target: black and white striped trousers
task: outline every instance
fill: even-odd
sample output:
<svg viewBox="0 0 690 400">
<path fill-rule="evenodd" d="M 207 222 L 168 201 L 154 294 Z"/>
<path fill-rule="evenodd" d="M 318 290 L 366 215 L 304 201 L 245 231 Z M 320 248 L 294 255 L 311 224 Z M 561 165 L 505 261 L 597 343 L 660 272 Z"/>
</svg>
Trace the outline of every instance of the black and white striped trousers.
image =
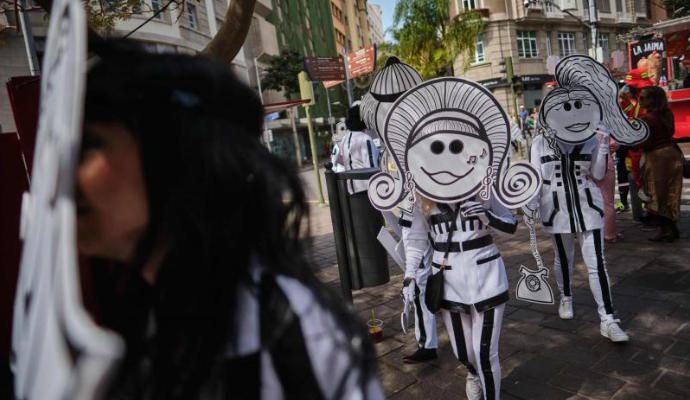
<svg viewBox="0 0 690 400">
<path fill-rule="evenodd" d="M 452 312 L 446 310 L 442 311 L 444 321 L 454 353 L 460 362 L 467 367 L 470 373 L 478 375 L 481 380 L 484 393 L 484 400 L 495 400 L 500 398 L 501 369 L 499 359 L 499 342 L 505 303 L 496 307 L 483 312 L 478 312 L 474 306 L 470 306 L 470 313 Z"/>
<path fill-rule="evenodd" d="M 555 253 L 554 262 L 554 271 L 561 296 L 572 296 L 571 285 L 571 280 L 575 259 L 575 237 L 579 242 L 584 262 L 587 266 L 590 288 L 597 306 L 598 313 L 602 321 L 612 320 L 614 312 L 604 252 L 604 244 L 602 232 L 600 229 L 574 234 L 554 234 L 552 239 Z"/>
</svg>

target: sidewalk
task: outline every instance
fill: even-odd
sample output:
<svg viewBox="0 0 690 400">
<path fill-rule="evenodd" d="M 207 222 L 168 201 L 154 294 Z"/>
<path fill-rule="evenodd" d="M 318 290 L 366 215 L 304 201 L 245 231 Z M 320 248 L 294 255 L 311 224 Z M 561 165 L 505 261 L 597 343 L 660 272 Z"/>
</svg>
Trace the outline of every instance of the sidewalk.
<svg viewBox="0 0 690 400">
<path fill-rule="evenodd" d="M 642 232 L 632 223 L 629 213 L 618 216 L 618 228 L 625 236 L 624 240 L 607 246 L 606 251 L 614 305 L 632 340 L 627 344 L 614 344 L 600 336 L 598 318 L 588 284 L 586 270 L 577 251 L 577 271 L 573 273 L 575 320 L 559 320 L 556 306 L 545 306 L 511 300 L 506 308 L 500 347 L 500 355 L 503 372 L 501 399 L 549 400 L 568 399 L 609 399 L 622 400 L 655 399 L 678 400 L 690 398 L 690 213 L 684 212 L 680 225 L 682 239 L 672 244 L 657 244 L 646 240 L 652 233 Z M 374 311 L 384 322 L 384 340 L 376 345 L 379 372 L 388 399 L 465 399 L 465 369 L 454 359 L 445 329 L 439 321 L 439 359 L 428 364 L 404 365 L 401 358 L 416 349 L 414 333 L 402 334 L 399 321 L 402 304 L 400 297 L 401 271 L 390 261 L 392 275 L 389 284 L 354 292 L 354 305 L 363 321 Z M 329 208 L 311 205 L 311 254 L 317 276 L 335 289 L 340 290 Z M 498 238 L 497 243 L 504 258 L 511 286 L 511 296 L 519 277 L 519 264 L 534 268 L 535 264 L 529 251 L 527 231 L 523 223 L 513 237 Z M 546 265 L 551 267 L 553 258 L 550 239 L 539 232 L 539 247 Z M 551 288 L 557 292 L 555 281 L 550 277 Z"/>
</svg>

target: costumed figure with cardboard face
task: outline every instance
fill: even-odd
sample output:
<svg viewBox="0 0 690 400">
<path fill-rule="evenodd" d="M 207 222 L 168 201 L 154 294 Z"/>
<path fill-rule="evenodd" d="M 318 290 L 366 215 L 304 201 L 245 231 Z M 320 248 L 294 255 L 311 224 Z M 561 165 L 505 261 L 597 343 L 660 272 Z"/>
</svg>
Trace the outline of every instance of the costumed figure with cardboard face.
<svg viewBox="0 0 690 400">
<path fill-rule="evenodd" d="M 403 319 L 407 319 L 406 314 L 413 313 L 415 335 L 419 349 L 414 353 L 404 357 L 404 363 L 419 363 L 438 358 L 436 351 L 438 345 L 435 313 L 428 310 L 424 301 L 427 279 L 431 272 L 431 247 L 418 265 L 414 268 L 407 269 L 408 263 L 403 260 L 405 267 L 405 277 L 403 289 L 403 296 L 406 308 Z M 421 75 L 412 67 L 403 63 L 396 57 L 390 57 L 383 68 L 376 75 L 372 83 L 370 91 L 362 98 L 361 109 L 363 118 L 370 130 L 376 132 L 379 138 L 383 138 L 385 119 L 393 103 L 407 91 L 422 82 Z M 404 249 L 409 234 L 412 221 L 409 213 L 402 212 L 397 222 L 400 228 L 401 243 Z M 395 166 L 387 155 L 382 161 L 382 169 L 390 172 L 398 179 Z M 384 216 L 393 215 L 388 211 L 383 211 Z"/>
<path fill-rule="evenodd" d="M 455 356 L 468 368 L 467 389 L 468 399 L 499 399 L 501 374 L 498 355 L 498 346 L 505 303 L 508 299 L 508 282 L 503 261 L 492 237 L 492 232 L 514 233 L 517 225 L 509 209 L 522 207 L 537 194 L 541 184 L 539 172 L 526 162 L 509 167 L 510 126 L 508 118 L 494 97 L 479 84 L 459 78 L 449 77 L 426 81 L 399 97 L 390 110 L 386 119 L 383 139 L 401 179 L 397 180 L 390 174 L 383 172 L 370 178 L 369 197 L 376 208 L 387 210 L 403 204 L 410 224 L 406 240 L 406 280 L 413 280 L 426 255 L 431 251 L 434 274 L 428 280 L 425 301 L 432 312 L 441 311 Z"/>
<path fill-rule="evenodd" d="M 338 146 L 338 154 L 335 164 L 344 166 L 344 170 L 348 170 L 368 168 L 378 168 L 379 164 L 379 152 L 372 139 L 365 131 L 367 127 L 362 120 L 360 116 L 360 103 L 356 101 L 348 111 L 345 125 L 347 130 L 345 135 L 341 140 Z M 349 194 L 361 193 L 367 191 L 367 180 L 349 180 L 347 184 Z"/>
<path fill-rule="evenodd" d="M 552 235 L 555 252 L 554 269 L 560 293 L 559 316 L 564 319 L 573 319 L 572 294 L 570 280 L 574 264 L 575 238 L 579 242 L 588 273 L 590 286 L 601 321 L 601 334 L 615 342 L 627 341 L 628 337 L 618 324 L 619 320 L 615 318 L 604 253 L 602 197 L 599 189 L 592 179 L 599 180 L 605 176 L 609 154 L 609 134 L 621 145 L 634 145 L 648 136 L 647 126 L 639 120 L 629 120 L 617 102 L 617 85 L 605 67 L 589 57 L 577 55 L 563 58 L 556 67 L 555 76 L 559 86 L 544 98 L 539 116 L 539 123 L 542 134 L 535 138 L 531 150 L 530 161 L 534 167 L 539 169 L 544 180 L 540 196 L 523 210 L 534 218 L 539 211 L 544 231 Z"/>
</svg>

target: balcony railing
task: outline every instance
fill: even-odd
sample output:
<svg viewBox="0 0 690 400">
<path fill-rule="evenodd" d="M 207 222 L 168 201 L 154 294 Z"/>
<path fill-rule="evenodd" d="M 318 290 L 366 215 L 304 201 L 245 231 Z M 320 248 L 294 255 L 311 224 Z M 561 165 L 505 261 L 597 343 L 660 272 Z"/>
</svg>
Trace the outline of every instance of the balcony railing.
<svg viewBox="0 0 690 400">
<path fill-rule="evenodd" d="M 620 23 L 634 23 L 633 19 L 632 14 L 631 14 L 627 12 L 618 12 L 617 15 L 617 22 Z"/>
</svg>

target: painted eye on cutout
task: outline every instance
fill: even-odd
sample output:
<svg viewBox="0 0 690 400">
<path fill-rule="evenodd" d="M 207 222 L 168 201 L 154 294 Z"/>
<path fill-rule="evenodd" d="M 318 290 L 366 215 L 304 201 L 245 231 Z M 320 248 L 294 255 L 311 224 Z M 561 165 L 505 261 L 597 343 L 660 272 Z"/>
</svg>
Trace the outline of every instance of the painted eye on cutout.
<svg viewBox="0 0 690 400">
<path fill-rule="evenodd" d="M 566 111 L 570 111 L 572 108 L 571 104 L 569 102 L 565 102 L 563 106 L 564 110 Z"/>
<path fill-rule="evenodd" d="M 582 102 L 578 100 L 574 102 L 574 105 L 576 109 L 581 109 L 582 107 Z"/>
<path fill-rule="evenodd" d="M 454 140 L 450 143 L 449 148 L 452 154 L 458 154 L 463 151 L 464 146 L 461 140 Z"/>
<path fill-rule="evenodd" d="M 435 154 L 439 154 L 443 152 L 445 148 L 445 146 L 443 142 L 436 140 L 438 141 L 433 141 L 430 146 L 431 151 Z"/>
</svg>

